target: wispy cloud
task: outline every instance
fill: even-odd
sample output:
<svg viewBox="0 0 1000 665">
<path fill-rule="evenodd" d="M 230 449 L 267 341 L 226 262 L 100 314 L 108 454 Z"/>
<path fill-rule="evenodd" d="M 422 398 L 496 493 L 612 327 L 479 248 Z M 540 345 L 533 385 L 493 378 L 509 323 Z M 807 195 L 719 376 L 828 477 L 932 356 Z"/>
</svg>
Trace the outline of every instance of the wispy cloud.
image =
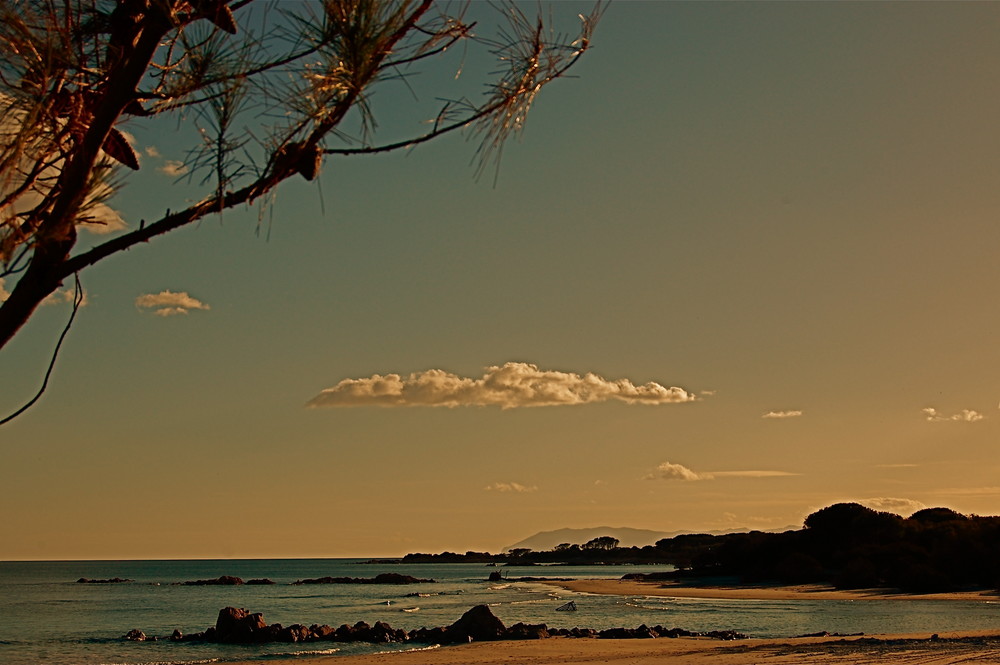
<svg viewBox="0 0 1000 665">
<path fill-rule="evenodd" d="M 655 470 L 643 477 L 647 480 L 668 480 L 691 481 L 713 480 L 721 478 L 765 478 L 795 476 L 800 474 L 781 471 L 769 470 L 716 471 L 704 472 L 697 472 L 680 464 L 664 462 L 657 466 Z"/>
<path fill-rule="evenodd" d="M 874 466 L 877 468 L 914 468 L 919 466 L 913 463 L 894 463 L 892 464 L 880 464 Z"/>
<path fill-rule="evenodd" d="M 495 482 L 485 487 L 484 490 L 505 493 L 513 492 L 514 493 L 530 493 L 538 490 L 538 486 L 526 486 L 516 482 Z"/>
<path fill-rule="evenodd" d="M 153 158 L 157 158 L 161 157 L 161 154 L 156 146 L 151 145 L 146 147 L 145 147 L 144 151 L 146 155 Z"/>
<path fill-rule="evenodd" d="M 522 362 L 509 362 L 501 366 L 488 366 L 481 378 L 462 377 L 440 369 L 432 369 L 403 376 L 399 374 L 373 375 L 367 378 L 345 379 L 325 390 L 308 402 L 309 407 L 409 406 L 457 407 L 462 406 L 497 406 L 503 409 L 545 406 L 572 405 L 611 401 L 651 405 L 689 402 L 698 399 L 691 393 L 679 387 L 666 387 L 653 381 L 639 386 L 626 379 L 609 380 L 592 373 L 581 375 L 574 373 L 539 369 L 536 365 Z"/>
<path fill-rule="evenodd" d="M 987 486 L 985 487 L 951 488 L 936 490 L 935 494 L 954 496 L 1000 496 L 1000 486 Z"/>
<path fill-rule="evenodd" d="M 975 410 L 964 409 L 957 413 L 949 415 L 942 414 L 932 407 L 922 409 L 927 421 L 932 422 L 978 422 L 986 417 Z"/>
<path fill-rule="evenodd" d="M 878 498 L 857 499 L 857 503 L 874 510 L 889 512 L 907 517 L 912 514 L 927 507 L 924 503 L 912 499 L 889 497 L 876 497 Z"/>
<path fill-rule="evenodd" d="M 760 416 L 765 419 L 783 419 L 799 417 L 803 415 L 803 411 L 799 410 L 788 410 L 784 411 L 770 411 Z"/>
<path fill-rule="evenodd" d="M 137 307 L 149 309 L 157 316 L 171 316 L 183 314 L 187 314 L 192 310 L 209 310 L 210 306 L 184 292 L 175 292 L 164 290 L 157 294 L 145 294 L 137 297 L 135 303 Z"/>
<path fill-rule="evenodd" d="M 159 172 L 169 176 L 179 176 L 188 172 L 188 167 L 183 162 L 175 160 L 168 160 L 162 165 L 155 169 Z"/>
</svg>

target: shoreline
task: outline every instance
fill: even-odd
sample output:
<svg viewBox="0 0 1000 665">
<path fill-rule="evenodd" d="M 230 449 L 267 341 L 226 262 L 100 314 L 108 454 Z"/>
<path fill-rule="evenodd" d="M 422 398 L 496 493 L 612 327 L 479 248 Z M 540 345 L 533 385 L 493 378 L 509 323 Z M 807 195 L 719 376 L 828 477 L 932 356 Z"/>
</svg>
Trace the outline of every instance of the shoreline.
<svg viewBox="0 0 1000 665">
<path fill-rule="evenodd" d="M 268 659 L 267 663 L 295 663 L 299 665 L 482 665 L 597 665 L 619 663 L 623 665 L 661 665 L 664 661 L 676 665 L 752 665 L 765 661 L 771 665 L 798 665 L 802 663 L 835 665 L 849 661 L 852 665 L 870 665 L 905 660 L 912 663 L 933 663 L 937 665 L 957 665 L 961 663 L 1000 663 L 1000 634 L 996 631 L 959 631 L 932 635 L 927 633 L 846 637 L 810 637 L 725 641 L 700 638 L 618 639 L 580 639 L 556 637 L 544 640 L 484 642 L 437 648 L 359 655 L 332 655 L 275 660 Z M 230 665 L 263 665 L 261 660 L 248 659 Z"/>
<path fill-rule="evenodd" d="M 649 596 L 730 600 L 911 600 L 1000 602 L 1000 591 L 988 589 L 969 591 L 942 593 L 914 594 L 879 588 L 850 590 L 840 590 L 828 585 L 811 584 L 778 586 L 770 585 L 693 584 L 682 582 L 643 581 L 610 579 L 582 579 L 569 581 L 546 581 L 545 584 L 576 592 L 604 595 L 639 596 Z"/>
<path fill-rule="evenodd" d="M 800 665 L 803 661 L 815 665 L 837 665 L 846 661 L 856 665 L 871 665 L 904 659 L 908 662 L 953 665 L 971 662 L 1000 664 L 1000 628 L 989 630 L 924 633 L 762 638 L 728 641 L 699 637 L 643 639 L 588 639 L 557 637 L 540 640 L 511 640 L 358 655 L 330 655 L 266 661 L 270 663 L 305 665 L 504 665 L 661 665 L 665 660 L 674 665 L 753 665 L 765 661 L 771 665 Z M 700 585 L 608 579 L 585 579 L 568 581 L 546 581 L 542 583 L 580 593 L 627 596 L 665 596 L 683 598 L 767 600 L 875 600 L 1000 601 L 1000 591 L 986 590 L 941 594 L 904 594 L 883 589 L 837 590 L 825 585 L 753 586 Z M 262 661 L 249 659 L 231 665 L 263 665 Z"/>
</svg>

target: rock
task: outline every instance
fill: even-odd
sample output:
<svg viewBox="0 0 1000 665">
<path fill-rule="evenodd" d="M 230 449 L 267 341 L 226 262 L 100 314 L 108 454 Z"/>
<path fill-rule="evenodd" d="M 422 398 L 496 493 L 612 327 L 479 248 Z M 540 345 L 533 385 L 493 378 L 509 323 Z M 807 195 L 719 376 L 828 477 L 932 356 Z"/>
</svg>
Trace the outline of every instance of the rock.
<svg viewBox="0 0 1000 665">
<path fill-rule="evenodd" d="M 325 577 L 298 580 L 292 583 L 293 585 L 314 584 L 375 584 L 398 585 L 421 583 L 435 583 L 434 579 L 422 579 L 406 575 L 395 573 L 382 573 L 373 578 Z"/>
<path fill-rule="evenodd" d="M 268 578 L 262 578 L 260 579 L 251 579 L 246 581 L 245 584 L 250 585 L 271 585 L 276 584 L 274 581 Z"/>
<path fill-rule="evenodd" d="M 320 640 L 333 640 L 337 631 L 328 625 L 315 625 L 315 624 L 309 627 L 313 639 Z"/>
<path fill-rule="evenodd" d="M 257 635 L 268 628 L 261 613 L 251 613 L 247 610 L 230 607 L 221 609 L 215 626 L 215 641 L 227 643 L 239 643 L 244 644 L 262 641 L 263 635 Z"/>
<path fill-rule="evenodd" d="M 175 629 L 172 634 L 170 638 L 173 641 L 181 641 L 185 638 L 182 633 L 179 629 Z"/>
<path fill-rule="evenodd" d="M 494 615 L 487 605 L 477 605 L 466 612 L 461 618 L 446 629 L 446 633 L 449 642 L 487 641 L 500 639 L 506 631 L 505 627 L 501 620 Z"/>
<path fill-rule="evenodd" d="M 91 579 L 82 577 L 77 580 L 77 583 L 101 584 L 105 584 L 126 583 L 133 582 L 135 580 L 116 577 L 108 579 Z"/>
<path fill-rule="evenodd" d="M 147 638 L 143 631 L 137 629 L 133 629 L 127 632 L 123 637 L 123 639 L 131 641 L 146 641 Z"/>
<path fill-rule="evenodd" d="M 489 582 L 495 582 L 502 581 L 502 576 L 500 572 L 494 571 L 489 574 L 488 579 Z"/>
<path fill-rule="evenodd" d="M 294 624 L 278 631 L 275 641 L 284 642 L 300 642 L 308 640 L 311 634 L 309 629 L 303 625 L 299 624 Z"/>
<path fill-rule="evenodd" d="M 233 576 L 221 576 L 215 579 L 186 581 L 180 584 L 184 585 L 243 585 L 244 582 L 241 578 Z"/>
<path fill-rule="evenodd" d="M 522 623 L 518 623 L 508 627 L 503 636 L 504 639 L 516 640 L 531 639 L 544 639 L 550 637 L 550 632 L 545 624 L 539 624 L 535 625 Z"/>
</svg>

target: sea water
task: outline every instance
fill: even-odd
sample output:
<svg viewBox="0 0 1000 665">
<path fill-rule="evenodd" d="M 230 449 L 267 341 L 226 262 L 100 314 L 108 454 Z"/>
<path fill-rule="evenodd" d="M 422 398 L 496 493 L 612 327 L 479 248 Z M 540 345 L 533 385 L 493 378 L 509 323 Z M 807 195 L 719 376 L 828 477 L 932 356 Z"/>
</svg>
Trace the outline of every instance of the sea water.
<svg viewBox="0 0 1000 665">
<path fill-rule="evenodd" d="M 260 660 L 319 654 L 343 654 L 410 649 L 415 645 L 340 644 L 331 642 L 297 644 L 227 645 L 169 641 L 129 642 L 121 638 L 134 627 L 149 635 L 169 636 L 175 628 L 187 633 L 202 631 L 214 623 L 220 609 L 229 605 L 263 613 L 267 623 L 338 625 L 382 621 L 402 630 L 450 625 L 473 605 L 487 604 L 507 626 L 520 621 L 562 628 L 582 627 L 596 629 L 660 625 L 697 631 L 736 630 L 754 637 L 785 637 L 821 631 L 846 633 L 927 632 L 1000 629 L 1000 604 L 984 601 L 863 600 L 853 601 L 780 601 L 685 599 L 642 596 L 611 596 L 574 593 L 540 583 L 509 581 L 518 577 L 619 578 L 625 573 L 663 571 L 665 566 L 577 566 L 487 567 L 482 564 L 394 564 L 342 559 L 289 560 L 0 562 L 0 663 L 7 665 L 124 665 L 220 662 L 248 659 Z M 368 578 L 387 571 L 436 581 L 410 585 L 292 585 L 297 580 L 327 576 Z M 187 586 L 181 582 L 216 578 L 222 575 L 272 579 L 275 585 Z M 93 579 L 126 578 L 133 582 L 112 584 L 76 583 L 80 577 Z M 574 599 L 578 612 L 556 612 L 556 608 Z M 486 581 L 494 570 L 509 578 L 498 582 Z"/>
</svg>

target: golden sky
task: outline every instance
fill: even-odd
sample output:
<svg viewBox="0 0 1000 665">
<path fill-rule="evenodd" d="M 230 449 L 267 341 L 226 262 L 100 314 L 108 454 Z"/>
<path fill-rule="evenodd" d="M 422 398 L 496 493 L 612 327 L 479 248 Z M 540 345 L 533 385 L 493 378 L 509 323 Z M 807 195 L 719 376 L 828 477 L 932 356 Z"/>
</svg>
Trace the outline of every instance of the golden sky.
<svg viewBox="0 0 1000 665">
<path fill-rule="evenodd" d="M 87 298 L 43 401 L 0 433 L 0 559 L 377 556 L 417 551 L 497 550 L 541 530 L 609 525 L 665 531 L 799 526 L 805 514 L 836 501 L 857 500 L 900 513 L 940 504 L 968 514 L 1000 511 L 999 309 L 1000 247 L 1000 3 L 684 3 L 624 1 L 611 5 L 575 78 L 557 82 L 541 93 L 523 137 L 507 147 L 496 184 L 467 166 L 475 145 L 457 136 L 399 155 L 331 160 L 317 184 L 289 183 L 263 222 L 255 210 L 236 211 L 119 256 L 83 275 Z M 131 126 L 144 168 L 109 205 L 131 226 L 199 195 L 197 185 L 177 180 L 185 128 Z M 36 388 L 68 306 L 47 305 L 0 359 L 0 398 L 10 411 Z M 376 115 L 391 122 L 412 95 L 389 85 L 372 100 Z M 560 1 L 554 10 L 571 17 L 585 5 Z"/>
</svg>

